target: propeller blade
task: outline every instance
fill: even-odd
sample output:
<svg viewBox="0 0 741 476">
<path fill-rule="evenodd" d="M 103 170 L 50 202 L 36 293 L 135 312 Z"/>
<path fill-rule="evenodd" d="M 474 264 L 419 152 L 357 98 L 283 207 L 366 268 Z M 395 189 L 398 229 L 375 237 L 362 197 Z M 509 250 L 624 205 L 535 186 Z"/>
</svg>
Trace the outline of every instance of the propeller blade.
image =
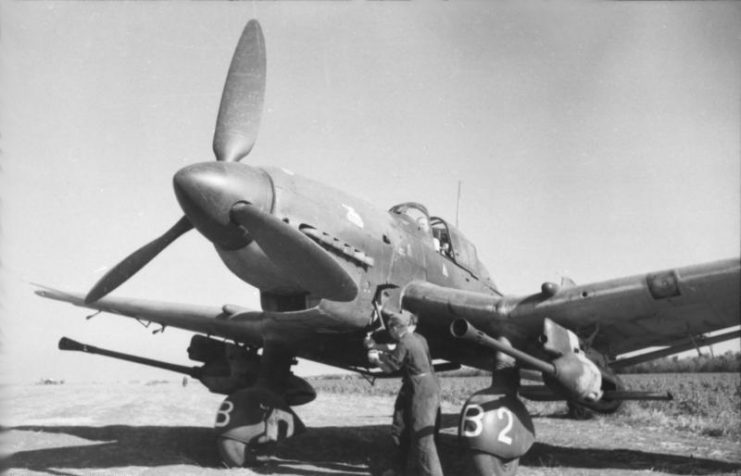
<svg viewBox="0 0 741 476">
<path fill-rule="evenodd" d="M 128 256 L 107 272 L 93 287 L 87 295 L 84 302 L 88 304 L 98 300 L 112 291 L 122 284 L 142 268 L 165 248 L 183 234 L 194 227 L 186 217 L 182 217 L 179 221 L 162 235 L 137 250 Z"/>
<path fill-rule="evenodd" d="M 273 215 L 262 211 L 252 205 L 242 202 L 234 205 L 231 212 L 232 220 L 245 228 L 272 262 L 289 274 L 306 290 L 323 298 L 338 301 L 349 301 L 355 298 L 358 292 L 357 284 L 344 268 L 323 249 L 300 231 L 288 225 Z"/>
<path fill-rule="evenodd" d="M 266 71 L 266 61 L 264 37 L 259 23 L 253 19 L 246 24 L 234 53 L 222 95 L 213 144 L 214 152 L 218 161 L 238 161 L 249 154 L 256 140 L 263 107 Z"/>
</svg>

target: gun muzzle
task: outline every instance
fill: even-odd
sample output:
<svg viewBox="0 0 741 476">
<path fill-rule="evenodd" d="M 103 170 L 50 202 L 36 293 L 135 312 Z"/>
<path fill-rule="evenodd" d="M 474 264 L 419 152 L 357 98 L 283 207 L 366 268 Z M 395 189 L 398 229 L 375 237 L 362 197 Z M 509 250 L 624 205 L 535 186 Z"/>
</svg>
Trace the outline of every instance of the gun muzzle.
<svg viewBox="0 0 741 476">
<path fill-rule="evenodd" d="M 85 345 L 73 340 L 66 337 L 62 337 L 58 344 L 58 348 L 61 350 L 85 351 Z"/>
</svg>

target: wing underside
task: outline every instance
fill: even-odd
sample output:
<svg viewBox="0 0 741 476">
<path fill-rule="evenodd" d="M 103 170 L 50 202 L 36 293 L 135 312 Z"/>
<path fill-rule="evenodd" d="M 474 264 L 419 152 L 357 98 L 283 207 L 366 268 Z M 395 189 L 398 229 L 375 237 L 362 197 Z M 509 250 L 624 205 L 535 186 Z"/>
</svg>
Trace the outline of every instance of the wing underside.
<svg viewBox="0 0 741 476">
<path fill-rule="evenodd" d="M 63 291 L 43 286 L 35 292 L 42 297 L 69 303 L 77 306 L 132 318 L 145 322 L 150 322 L 200 333 L 208 334 L 241 341 L 256 345 L 262 344 L 262 327 L 264 316 L 262 312 L 232 309 L 228 307 L 202 306 L 138 299 L 114 297 L 107 297 L 91 303 L 85 303 L 85 296 L 81 293 Z"/>
<path fill-rule="evenodd" d="M 434 322 L 439 329 L 456 318 L 467 318 L 472 324 L 491 335 L 508 337 L 514 342 L 523 345 L 536 339 L 541 330 L 546 317 L 590 340 L 593 347 L 608 355 L 613 356 L 654 346 L 665 346 L 676 341 L 739 325 L 739 259 L 720 261 L 644 274 L 597 283 L 563 288 L 552 294 L 541 293 L 523 297 L 500 297 L 451 289 L 420 282 L 410 284 L 404 291 L 404 305 L 419 314 L 421 323 Z"/>
<path fill-rule="evenodd" d="M 283 345 L 294 346 L 305 342 L 309 336 L 342 332 L 342 324 L 318 308 L 313 308 L 302 311 L 277 313 L 254 311 L 231 305 L 221 307 L 213 306 L 204 306 L 120 297 L 107 297 L 91 303 L 86 303 L 84 294 L 59 290 L 39 285 L 35 293 L 43 297 L 69 303 L 77 306 L 136 319 L 143 322 L 150 322 L 245 343 L 255 347 L 261 347 L 268 341 L 278 342 Z"/>
</svg>

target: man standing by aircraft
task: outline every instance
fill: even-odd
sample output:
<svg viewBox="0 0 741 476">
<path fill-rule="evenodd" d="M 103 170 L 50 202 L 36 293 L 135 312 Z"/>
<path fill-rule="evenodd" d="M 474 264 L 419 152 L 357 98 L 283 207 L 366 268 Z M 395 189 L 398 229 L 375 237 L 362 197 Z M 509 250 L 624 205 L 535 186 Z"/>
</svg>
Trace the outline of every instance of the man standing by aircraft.
<svg viewBox="0 0 741 476">
<path fill-rule="evenodd" d="M 413 331 L 414 315 L 403 309 L 400 313 L 391 313 L 388 323 L 389 333 L 397 344 L 393 351 L 384 346 L 377 346 L 370 337 L 366 342 L 366 346 L 370 349 L 368 355 L 370 363 L 378 366 L 386 373 L 402 371 L 402 385 L 395 404 L 394 417 L 394 436 L 399 438 L 398 444 L 400 451 L 400 465 L 403 473 L 410 447 L 414 453 L 415 464 L 420 475 L 443 476 L 434 440 L 436 419 L 440 403 L 440 390 L 435 376 L 428 345 L 426 339 Z M 401 423 L 404 428 L 396 428 Z M 397 412 L 401 413 L 400 419 Z"/>
</svg>

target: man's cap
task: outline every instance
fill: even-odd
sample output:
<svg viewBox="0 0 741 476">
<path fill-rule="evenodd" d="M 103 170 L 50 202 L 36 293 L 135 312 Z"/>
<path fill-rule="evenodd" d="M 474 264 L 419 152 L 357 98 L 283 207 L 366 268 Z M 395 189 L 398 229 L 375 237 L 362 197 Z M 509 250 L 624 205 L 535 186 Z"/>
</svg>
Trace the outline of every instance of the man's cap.
<svg viewBox="0 0 741 476">
<path fill-rule="evenodd" d="M 389 325 L 401 326 L 408 327 L 416 322 L 416 316 L 407 310 L 403 310 L 397 313 L 393 312 L 389 318 Z"/>
</svg>

